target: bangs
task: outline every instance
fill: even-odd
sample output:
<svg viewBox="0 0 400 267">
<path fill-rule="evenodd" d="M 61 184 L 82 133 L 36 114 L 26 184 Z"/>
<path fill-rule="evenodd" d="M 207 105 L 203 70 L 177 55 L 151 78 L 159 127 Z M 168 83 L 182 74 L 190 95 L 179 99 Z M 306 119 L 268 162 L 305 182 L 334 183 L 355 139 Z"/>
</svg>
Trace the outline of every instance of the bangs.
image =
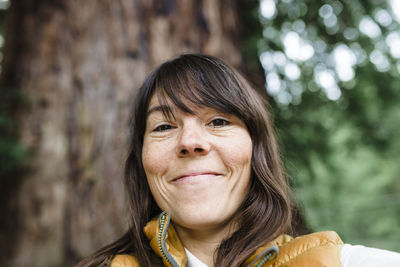
<svg viewBox="0 0 400 267">
<path fill-rule="evenodd" d="M 192 57 L 187 57 L 184 55 L 177 59 L 163 64 L 159 69 L 155 80 L 154 89 L 163 112 L 166 117 L 174 117 L 168 104 L 171 103 L 179 109 L 190 114 L 195 114 L 195 108 L 200 106 L 214 109 L 226 113 L 233 114 L 239 117 L 243 116 L 243 109 L 246 106 L 240 93 L 241 89 L 238 80 L 233 76 L 233 71 L 229 69 L 222 63 L 213 59 L 200 55 L 194 61 Z"/>
</svg>

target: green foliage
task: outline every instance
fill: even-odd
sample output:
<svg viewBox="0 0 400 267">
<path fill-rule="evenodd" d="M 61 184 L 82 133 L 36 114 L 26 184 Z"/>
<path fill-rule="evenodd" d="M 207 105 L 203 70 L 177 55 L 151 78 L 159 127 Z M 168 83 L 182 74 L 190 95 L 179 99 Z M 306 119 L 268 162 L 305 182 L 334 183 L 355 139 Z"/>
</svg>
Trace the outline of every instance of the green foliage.
<svg viewBox="0 0 400 267">
<path fill-rule="evenodd" d="M 400 30 L 398 12 L 390 4 L 396 2 L 374 0 L 362 1 L 263 0 L 261 6 L 260 19 L 265 28 L 258 44 L 260 59 L 267 77 L 267 92 L 275 100 L 273 104 L 275 120 L 286 165 L 296 197 L 303 207 L 307 222 L 313 230 L 333 229 L 339 232 L 345 242 L 361 244 L 395 250 L 399 250 L 400 234 L 400 137 L 400 87 Z"/>
</svg>

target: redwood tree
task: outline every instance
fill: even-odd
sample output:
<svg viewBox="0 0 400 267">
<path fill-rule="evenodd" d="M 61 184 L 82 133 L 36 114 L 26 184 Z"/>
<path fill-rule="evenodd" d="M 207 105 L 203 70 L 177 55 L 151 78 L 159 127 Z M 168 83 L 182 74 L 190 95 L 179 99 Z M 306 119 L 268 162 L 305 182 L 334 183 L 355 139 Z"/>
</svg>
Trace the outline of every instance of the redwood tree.
<svg viewBox="0 0 400 267">
<path fill-rule="evenodd" d="M 131 104 L 137 88 L 147 73 L 159 63 L 185 52 L 201 52 L 217 56 L 251 75 L 250 80 L 263 84 L 263 74 L 255 58 L 246 62 L 242 52 L 247 32 L 246 25 L 248 12 L 256 12 L 258 1 L 231 1 L 199 0 L 195 1 L 159 0 L 148 1 L 144 0 L 87 1 L 71 0 L 26 0 L 12 2 L 7 12 L 4 55 L 0 80 L 2 98 L 1 107 L 13 121 L 3 134 L 11 138 L 21 150 L 25 160 L 11 171 L 2 173 L 0 191 L 2 204 L 1 253 L 0 261 L 7 266 L 70 266 L 83 256 L 108 243 L 120 235 L 126 227 L 125 208 L 121 180 L 128 131 L 127 122 Z"/>
</svg>

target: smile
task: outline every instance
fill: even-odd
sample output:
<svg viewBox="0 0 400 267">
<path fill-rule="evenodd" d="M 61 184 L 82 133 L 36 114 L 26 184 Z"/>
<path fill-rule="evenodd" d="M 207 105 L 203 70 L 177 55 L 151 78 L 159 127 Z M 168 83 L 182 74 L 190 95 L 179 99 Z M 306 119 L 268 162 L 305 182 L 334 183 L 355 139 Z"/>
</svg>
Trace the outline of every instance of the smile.
<svg viewBox="0 0 400 267">
<path fill-rule="evenodd" d="M 197 172 L 193 173 L 190 173 L 179 176 L 171 181 L 174 183 L 195 183 L 208 181 L 212 180 L 221 176 L 221 174 L 212 172 Z"/>
</svg>

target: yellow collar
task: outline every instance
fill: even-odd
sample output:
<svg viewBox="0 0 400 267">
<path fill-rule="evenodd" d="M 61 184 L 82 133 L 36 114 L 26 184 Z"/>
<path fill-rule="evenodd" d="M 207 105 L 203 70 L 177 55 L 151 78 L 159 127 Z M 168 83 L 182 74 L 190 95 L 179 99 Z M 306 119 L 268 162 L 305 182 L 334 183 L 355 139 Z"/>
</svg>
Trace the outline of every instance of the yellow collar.
<svg viewBox="0 0 400 267">
<path fill-rule="evenodd" d="M 338 235 L 332 231 L 314 233 L 294 238 L 287 235 L 283 235 L 257 249 L 244 263 L 243 266 L 250 267 L 290 266 L 316 266 L 337 267 L 341 267 L 340 256 L 340 248 L 343 243 Z M 144 231 L 150 242 L 151 246 L 155 253 L 163 259 L 164 266 L 174 267 L 187 266 L 187 258 L 184 247 L 179 238 L 174 228 L 170 223 L 170 217 L 168 213 L 164 212 L 157 218 L 155 218 L 145 226 Z M 112 261 L 111 266 L 139 266 L 138 260 L 132 255 L 116 255 Z M 277 253 L 279 247 L 279 256 Z"/>
<path fill-rule="evenodd" d="M 179 267 L 180 266 L 186 266 L 187 262 L 187 257 L 185 252 L 184 247 L 177 234 L 174 228 L 170 223 L 170 217 L 168 213 L 164 211 L 160 214 L 158 218 L 155 218 L 149 222 L 147 224 L 144 228 L 144 232 L 147 237 L 150 241 L 150 244 L 153 250 L 158 256 L 162 257 L 164 265 L 167 266 Z"/>
<path fill-rule="evenodd" d="M 187 262 L 187 256 L 185 252 L 184 247 L 177 234 L 172 224 L 170 224 L 170 217 L 168 213 L 164 211 L 159 216 L 159 217 L 152 220 L 145 226 L 144 231 L 145 234 L 150 241 L 150 245 L 155 253 L 162 258 L 165 266 L 179 267 L 180 266 L 186 266 Z M 274 244 L 270 243 L 256 250 L 254 254 L 245 261 L 245 266 L 251 267 L 256 266 L 262 266 L 265 262 L 270 261 L 276 258 L 278 254 L 278 249 L 277 244 L 287 241 L 292 238 L 283 234 L 279 240 L 274 240 Z"/>
<path fill-rule="evenodd" d="M 288 262 L 293 266 L 341 266 L 340 261 L 340 247 L 343 243 L 338 235 L 332 231 L 320 232 L 294 238 L 287 235 L 281 235 L 272 241 L 260 247 L 244 262 L 243 266 L 250 267 L 273 266 L 287 266 Z M 175 267 L 186 266 L 187 262 L 187 258 L 184 247 L 177 234 L 172 224 L 170 224 L 170 215 L 166 212 L 162 212 L 159 217 L 152 220 L 145 226 L 144 232 L 150 241 L 150 244 L 155 253 L 162 258 L 165 266 Z"/>
</svg>

